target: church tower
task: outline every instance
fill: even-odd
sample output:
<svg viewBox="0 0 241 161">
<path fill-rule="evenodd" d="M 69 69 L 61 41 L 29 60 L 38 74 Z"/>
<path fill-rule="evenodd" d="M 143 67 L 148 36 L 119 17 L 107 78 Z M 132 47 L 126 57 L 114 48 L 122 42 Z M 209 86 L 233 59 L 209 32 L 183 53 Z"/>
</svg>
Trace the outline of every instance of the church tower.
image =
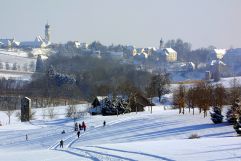
<svg viewBox="0 0 241 161">
<path fill-rule="evenodd" d="M 160 43 L 159 49 L 162 49 L 163 47 L 164 42 L 161 38 Z"/>
<path fill-rule="evenodd" d="M 47 23 L 45 26 L 45 42 L 48 43 L 50 42 L 50 25 Z"/>
</svg>

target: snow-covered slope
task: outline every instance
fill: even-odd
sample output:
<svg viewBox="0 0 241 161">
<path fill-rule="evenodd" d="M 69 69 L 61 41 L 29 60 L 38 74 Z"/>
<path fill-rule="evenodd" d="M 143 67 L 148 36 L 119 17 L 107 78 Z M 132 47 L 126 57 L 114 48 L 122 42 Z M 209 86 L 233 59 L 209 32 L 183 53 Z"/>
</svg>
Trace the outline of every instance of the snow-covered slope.
<svg viewBox="0 0 241 161">
<path fill-rule="evenodd" d="M 31 80 L 32 73 L 35 71 L 36 65 L 37 56 L 40 55 L 42 59 L 47 59 L 49 54 L 52 52 L 51 49 L 44 49 L 38 48 L 40 49 L 31 49 L 33 50 L 27 52 L 19 49 L 0 49 L 0 78 L 4 77 L 4 78 L 8 79 L 27 80 Z M 28 56 L 33 55 L 30 57 Z"/>
<path fill-rule="evenodd" d="M 1 160 L 16 161 L 64 161 L 71 160 L 71 161 L 84 160 L 153 160 L 241 160 L 241 141 L 240 137 L 236 137 L 236 133 L 232 127 L 226 123 L 216 125 L 212 123 L 209 117 L 205 118 L 196 111 L 194 116 L 188 112 L 184 115 L 179 115 L 177 110 L 163 110 L 163 106 L 154 106 L 152 115 L 147 107 L 145 112 L 133 113 L 116 116 L 95 116 L 85 115 L 77 121 L 80 123 L 85 120 L 87 127 L 87 132 L 81 131 L 81 135 L 79 139 L 73 129 L 73 119 L 65 119 L 63 115 L 59 115 L 64 112 L 64 107 L 55 110 L 58 115 L 55 120 L 43 119 L 41 115 L 42 109 L 37 109 L 37 119 L 28 123 L 21 123 L 12 117 L 13 123 L 9 125 L 0 126 L 0 155 Z M 186 139 L 192 134 L 198 134 L 201 139 Z M 7 119 L 6 115 L 0 111 L 0 116 L 3 123 Z M 59 148 L 59 140 L 64 139 L 64 148 Z M 108 123 L 105 127 L 101 126 L 104 120 Z M 25 134 L 28 134 L 29 140 L 25 141 Z M 62 129 L 66 131 L 66 134 L 61 134 Z"/>
</svg>

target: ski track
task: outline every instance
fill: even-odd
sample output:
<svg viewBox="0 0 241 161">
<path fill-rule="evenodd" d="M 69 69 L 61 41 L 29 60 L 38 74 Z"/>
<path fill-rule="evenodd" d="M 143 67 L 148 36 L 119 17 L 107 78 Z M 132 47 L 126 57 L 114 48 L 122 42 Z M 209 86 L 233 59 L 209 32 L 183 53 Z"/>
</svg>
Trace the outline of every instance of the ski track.
<svg viewBox="0 0 241 161">
<path fill-rule="evenodd" d="M 69 141 L 65 151 L 74 155 L 80 154 L 81 156 L 85 156 L 90 159 L 97 160 L 111 160 L 109 161 L 122 160 L 133 161 L 133 159 L 126 157 L 124 157 L 126 153 L 130 153 L 134 156 L 141 156 L 145 160 L 172 160 L 161 156 L 149 154 L 134 152 L 127 151 L 115 149 L 111 149 L 100 147 L 95 147 L 91 145 L 98 144 L 97 139 L 99 142 L 110 143 L 114 142 L 116 143 L 120 143 L 124 141 L 150 140 L 152 140 L 161 136 L 169 138 L 173 136 L 181 138 L 185 138 L 189 137 L 184 133 L 188 131 L 192 134 L 196 129 L 207 129 L 207 133 L 212 131 L 213 125 L 205 124 L 201 123 L 194 126 L 186 126 L 184 129 L 183 125 L 187 124 L 188 125 L 190 121 L 188 117 L 179 121 L 176 119 L 172 119 L 166 120 L 169 116 L 152 115 L 152 117 L 148 114 L 143 117 L 143 114 L 140 118 L 138 115 L 129 117 L 131 118 L 121 118 L 111 122 L 109 122 L 107 127 L 102 127 L 102 125 L 96 126 L 84 133 L 82 133 L 79 139 L 75 138 Z M 163 131 L 153 133 L 148 131 L 153 131 L 153 127 L 154 128 L 166 127 L 164 126 L 173 126 L 176 128 L 170 127 Z M 220 136 L 233 134 L 233 132 L 225 132 L 220 134 Z M 206 134 L 206 137 L 212 137 L 213 134 Z M 89 146 L 85 146 L 85 141 L 90 144 Z M 177 115 L 177 117 L 183 117 L 183 115 Z M 213 135 L 214 137 L 218 137 L 218 134 Z M 77 142 L 78 147 L 74 147 L 74 146 Z M 115 152 L 123 153 L 123 155 L 116 153 Z M 112 136 L 111 140 L 108 136 Z M 79 146 L 84 146 L 80 149 Z M 191 114 L 189 118 L 193 117 Z M 143 121 L 143 124 L 139 123 Z M 135 117 L 135 120 L 132 118 Z"/>
<path fill-rule="evenodd" d="M 61 139 L 59 138 L 63 137 L 63 133 L 62 135 L 61 132 L 63 129 L 63 128 L 68 130 L 66 130 L 67 132 L 71 131 L 72 128 L 71 128 L 67 126 L 64 127 L 60 125 L 56 125 L 58 126 L 54 126 L 46 127 L 48 128 L 43 127 L 39 129 L 17 131 L 13 132 L 1 132 L 4 133 L 5 137 L 1 137 L 0 140 L 4 140 L 4 143 L 2 143 L 1 142 L 0 147 L 10 147 L 14 145 L 23 145 L 23 147 L 26 143 L 26 141 L 29 144 L 39 145 L 41 147 L 45 147 L 49 145 L 49 143 L 54 142 L 54 140 L 57 138 Z M 27 141 L 25 139 L 25 135 L 28 134 L 29 140 Z M 8 137 L 10 133 L 11 133 L 11 137 L 10 138 Z M 17 135 L 15 134 L 18 133 Z M 16 137 L 13 137 L 14 136 Z"/>
<path fill-rule="evenodd" d="M 85 132 L 81 131 L 80 138 L 77 138 L 76 132 L 70 134 L 63 139 L 65 145 L 63 149 L 61 148 L 59 148 L 59 142 L 57 142 L 48 148 L 50 150 L 55 150 L 68 153 L 74 155 L 79 156 L 84 158 L 88 158 L 95 161 L 120 161 L 124 160 L 131 161 L 135 161 L 135 160 L 120 156 L 106 153 L 99 152 L 95 152 L 91 150 L 87 150 L 81 149 L 74 147 L 72 147 L 74 144 L 76 142 L 82 137 L 85 135 L 92 133 L 93 133 L 100 128 L 102 128 L 103 125 L 101 124 L 91 128 Z M 116 124 L 118 124 L 124 121 L 129 121 L 133 119 L 133 117 L 137 117 L 135 115 L 134 116 L 128 117 L 118 118 L 117 116 L 117 120 L 112 121 L 108 122 L 108 126 L 112 126 Z"/>
<path fill-rule="evenodd" d="M 143 159 L 148 160 L 171 160 L 164 157 L 151 155 L 150 154 L 146 154 L 135 152 L 130 152 L 121 150 L 102 148 L 102 151 L 97 151 L 101 148 L 99 147 L 94 147 L 94 149 L 88 149 L 92 147 L 90 146 L 89 145 L 87 150 L 86 147 L 81 148 L 81 149 L 73 146 L 76 142 L 80 141 L 81 142 L 84 135 L 86 136 L 84 140 L 91 140 L 94 138 L 99 138 L 95 135 L 100 135 L 98 132 L 104 129 L 104 130 L 108 129 L 107 130 L 110 134 L 115 133 L 121 132 L 124 128 L 122 128 L 124 124 L 128 124 L 129 120 L 132 124 L 130 128 L 127 125 L 127 129 L 124 129 L 128 133 L 133 133 L 133 130 L 137 130 L 139 128 L 136 129 L 132 127 L 134 126 L 140 126 L 141 129 L 144 125 L 148 124 L 147 123 L 140 125 L 140 122 L 146 119 L 145 117 L 144 119 L 142 115 L 139 119 L 139 115 L 134 115 L 132 116 L 120 118 L 117 117 L 117 120 L 112 121 L 108 122 L 107 126 L 105 127 L 101 127 L 104 125 L 98 125 L 86 131 L 81 133 L 80 138 L 77 138 L 76 134 L 74 135 L 70 135 L 64 139 L 64 144 L 66 145 L 63 150 L 57 147 L 59 147 L 59 143 L 57 143 L 53 145 L 48 149 L 53 150 L 55 150 L 65 152 L 74 155 L 86 158 L 93 160 L 108 161 L 134 161 L 136 160 L 126 157 L 124 157 L 126 152 L 127 153 L 131 153 L 133 155 L 141 155 Z M 162 126 L 166 126 L 177 122 L 164 122 L 162 121 L 160 125 Z M 151 124 L 160 122 L 156 120 L 155 116 L 153 119 L 150 119 Z M 114 155 L 112 151 L 121 152 L 124 154 L 121 156 L 118 154 Z M 148 126 L 148 128 L 154 128 L 158 124 L 156 124 L 152 127 L 153 126 Z M 113 129 L 107 127 L 113 127 L 113 125 L 115 130 L 111 130 Z M 146 117 L 150 116 L 149 115 L 148 113 Z M 133 118 L 135 118 L 134 122 Z M 94 136 L 90 136 L 94 134 Z"/>
<path fill-rule="evenodd" d="M 210 118 L 205 119 L 201 122 L 198 118 L 202 118 L 202 115 L 197 115 L 193 116 L 190 114 L 180 115 L 176 114 L 174 116 L 172 110 L 165 115 L 145 113 L 140 115 L 131 113 L 131 114 L 117 116 L 112 122 L 110 117 L 96 117 L 94 120 L 89 117 L 85 118 L 87 124 L 87 129 L 84 133 L 83 129 L 78 139 L 76 132 L 72 130 L 75 128 L 64 124 L 68 123 L 72 120 L 65 122 L 61 120 L 55 121 L 51 123 L 47 123 L 38 122 L 32 125 L 41 127 L 39 129 L 25 130 L 10 132 L 1 132 L 5 134 L 0 137 L 0 147 L 9 148 L 15 146 L 29 148 L 34 147 L 57 151 L 79 157 L 82 160 L 105 161 L 135 161 L 131 158 L 141 158 L 144 160 L 165 160 L 172 161 L 172 160 L 163 156 L 134 151 L 130 151 L 119 149 L 109 148 L 102 146 L 102 144 L 130 142 L 135 141 L 162 139 L 173 139 L 171 138 L 186 139 L 191 133 L 198 133 L 198 131 L 202 131 L 202 136 L 209 137 L 232 137 L 234 133 L 232 129 L 229 131 L 225 128 L 226 124 L 218 125 L 210 124 Z M 59 142 L 62 138 L 64 142 L 64 148 L 59 148 Z M 29 145 L 26 145 L 25 136 L 26 132 L 29 136 Z M 217 127 L 221 129 L 218 134 L 212 131 Z M 107 121 L 106 127 L 103 127 L 103 119 Z M 67 132 L 64 134 L 60 134 L 63 129 Z M 78 123 L 84 120 L 77 120 Z M 190 121 L 192 121 L 193 125 L 190 125 Z M 41 125 L 49 125 L 42 127 Z M 15 134 L 19 132 L 19 136 Z M 233 153 L 232 156 L 237 157 Z M 1 143 L 4 139 L 4 143 Z"/>
</svg>

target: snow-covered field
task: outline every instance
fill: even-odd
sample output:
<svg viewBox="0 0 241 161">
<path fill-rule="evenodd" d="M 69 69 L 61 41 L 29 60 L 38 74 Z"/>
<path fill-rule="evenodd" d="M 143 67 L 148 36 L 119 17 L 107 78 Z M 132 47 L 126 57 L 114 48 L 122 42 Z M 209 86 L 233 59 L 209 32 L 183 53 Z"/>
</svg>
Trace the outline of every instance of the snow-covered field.
<svg viewBox="0 0 241 161">
<path fill-rule="evenodd" d="M 236 136 L 235 132 L 231 125 L 224 123 L 216 125 L 211 122 L 210 117 L 203 118 L 203 114 L 200 114 L 196 111 L 195 115 L 189 114 L 187 110 L 185 115 L 179 115 L 177 110 L 170 110 L 172 109 L 163 110 L 163 106 L 154 106 L 152 115 L 147 107 L 145 112 L 133 113 L 116 116 L 96 116 L 84 115 L 77 121 L 80 123 L 85 120 L 87 127 L 86 132 L 81 131 L 81 135 L 79 139 L 73 129 L 74 123 L 72 119 L 68 119 L 64 118 L 65 107 L 61 107 L 55 108 L 56 118 L 52 120 L 41 117 L 45 110 L 40 109 L 36 110 L 36 119 L 30 123 L 21 123 L 13 116 L 11 125 L 6 125 L 7 117 L 4 112 L 0 112 L 0 118 L 4 126 L 0 126 L 0 160 L 7 161 L 66 161 L 92 160 L 96 161 L 103 160 L 125 160 L 130 161 L 139 160 L 143 161 L 156 160 L 231 160 L 241 160 L 241 138 Z M 201 137 L 198 139 L 187 139 L 192 134 L 197 134 Z M 59 148 L 59 140 L 64 139 L 64 148 Z M 87 105 L 78 107 L 84 111 Z M 102 125 L 104 120 L 108 123 L 104 128 Z M 29 141 L 25 140 L 25 134 L 28 134 Z M 65 130 L 65 134 L 60 133 Z"/>
<path fill-rule="evenodd" d="M 17 63 L 19 65 L 29 64 L 34 63 L 35 65 L 36 59 L 37 58 L 29 58 L 27 53 L 25 52 L 18 52 L 14 51 L 16 52 L 7 51 L 0 49 L 0 62 L 5 62 L 5 63 L 7 62 L 11 64 Z"/>
<path fill-rule="evenodd" d="M 46 59 L 48 58 L 47 55 L 51 52 L 50 49 L 32 49 L 34 50 L 28 52 L 18 49 L 0 49 L 0 78 L 12 79 L 21 80 L 31 80 L 31 76 L 34 71 L 35 71 L 36 65 L 37 56 L 40 55 L 42 59 Z M 33 55 L 33 57 L 29 57 L 29 55 Z M 12 69 L 15 68 L 15 70 Z"/>
<path fill-rule="evenodd" d="M 30 80 L 32 75 L 33 71 L 35 71 L 36 58 L 30 58 L 28 57 L 28 53 L 25 52 L 20 50 L 10 50 L 0 49 L 0 67 L 1 65 L 0 74 L 0 78 L 12 79 L 21 80 Z M 15 70 L 12 69 L 15 68 Z"/>
</svg>

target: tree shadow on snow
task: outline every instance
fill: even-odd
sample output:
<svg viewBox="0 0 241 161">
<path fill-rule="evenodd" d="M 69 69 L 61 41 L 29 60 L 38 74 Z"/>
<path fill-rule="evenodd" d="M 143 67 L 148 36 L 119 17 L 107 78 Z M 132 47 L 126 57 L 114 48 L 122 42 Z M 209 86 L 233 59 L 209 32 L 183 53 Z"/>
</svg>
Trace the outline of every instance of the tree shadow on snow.
<svg viewBox="0 0 241 161">
<path fill-rule="evenodd" d="M 116 136 L 115 140 L 116 139 L 121 139 L 120 136 L 120 134 L 124 134 L 125 136 L 122 138 L 126 138 L 126 135 L 130 134 L 131 136 L 132 134 L 137 132 L 140 133 L 145 134 L 144 131 L 149 130 L 153 131 L 153 129 L 157 128 L 161 128 L 166 126 L 175 125 L 179 123 L 175 121 L 171 121 L 169 122 L 158 122 L 154 124 L 155 123 L 146 124 L 142 124 L 138 123 L 138 125 L 134 126 L 130 126 L 130 127 L 122 125 L 117 126 L 120 128 L 110 128 L 102 130 L 102 127 L 97 129 L 98 133 L 89 133 L 81 140 L 84 141 L 85 141 L 108 138 L 111 136 L 113 137 Z M 127 122 L 126 125 L 128 125 Z M 99 136 L 96 136 L 97 135 Z"/>
<path fill-rule="evenodd" d="M 228 132 L 216 133 L 211 134 L 201 135 L 201 137 L 206 137 L 219 136 L 221 135 L 222 136 L 226 134 L 234 134 L 234 131 L 232 131 Z"/>
<path fill-rule="evenodd" d="M 183 155 L 185 155 L 200 154 L 205 153 L 203 154 L 209 153 L 220 152 L 224 151 L 225 152 L 229 151 L 240 150 L 241 149 L 241 145 L 240 147 L 232 148 L 221 149 L 209 150 L 197 152 L 191 153 L 187 153 Z"/>
<path fill-rule="evenodd" d="M 187 133 L 187 132 L 206 129 L 211 129 L 216 128 L 212 125 L 214 124 L 201 124 L 199 125 L 193 125 L 181 127 L 168 129 L 156 131 L 155 132 L 151 132 L 142 134 L 137 134 L 129 137 L 128 140 L 128 141 L 132 141 L 148 139 L 152 139 L 165 136 L 175 136 Z"/>
<path fill-rule="evenodd" d="M 216 161 L 221 160 L 219 161 L 223 160 L 225 161 L 226 160 L 232 160 L 237 159 L 241 159 L 241 156 L 236 156 L 238 157 L 231 157 L 218 159 L 212 160 L 207 160 L 210 161 Z"/>
</svg>

